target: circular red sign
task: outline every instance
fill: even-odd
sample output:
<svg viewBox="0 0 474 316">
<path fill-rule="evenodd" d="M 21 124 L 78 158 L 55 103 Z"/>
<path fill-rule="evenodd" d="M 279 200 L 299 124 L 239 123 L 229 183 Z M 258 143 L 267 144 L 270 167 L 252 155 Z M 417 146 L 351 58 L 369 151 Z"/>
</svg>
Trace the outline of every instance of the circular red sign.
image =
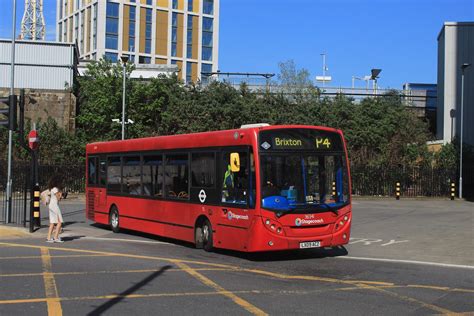
<svg viewBox="0 0 474 316">
<path fill-rule="evenodd" d="M 31 130 L 28 136 L 29 140 L 29 147 L 33 150 L 37 150 L 39 145 L 39 136 L 37 131 L 35 130 Z"/>
</svg>

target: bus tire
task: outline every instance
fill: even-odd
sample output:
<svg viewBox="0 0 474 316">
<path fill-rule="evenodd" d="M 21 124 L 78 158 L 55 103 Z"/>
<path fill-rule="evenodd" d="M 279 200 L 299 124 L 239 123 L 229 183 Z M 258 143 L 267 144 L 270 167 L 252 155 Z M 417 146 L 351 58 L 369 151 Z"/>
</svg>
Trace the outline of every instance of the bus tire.
<svg viewBox="0 0 474 316">
<path fill-rule="evenodd" d="M 203 247 L 203 230 L 201 224 L 199 224 L 195 229 L 195 247 L 198 249 L 202 249 Z"/>
<path fill-rule="evenodd" d="M 203 223 L 202 225 L 203 247 L 205 251 L 209 252 L 213 251 L 214 247 L 213 246 L 213 233 L 211 223 L 206 218 Z"/>
<path fill-rule="evenodd" d="M 111 228 L 114 233 L 119 233 L 120 229 L 119 221 L 119 213 L 116 207 L 112 207 L 109 218 Z"/>
</svg>

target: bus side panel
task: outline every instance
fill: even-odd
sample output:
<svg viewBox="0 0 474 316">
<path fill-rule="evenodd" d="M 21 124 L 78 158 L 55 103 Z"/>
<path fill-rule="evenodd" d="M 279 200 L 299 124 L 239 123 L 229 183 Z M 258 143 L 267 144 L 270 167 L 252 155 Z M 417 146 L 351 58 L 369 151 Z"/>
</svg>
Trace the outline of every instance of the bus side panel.
<svg viewBox="0 0 474 316">
<path fill-rule="evenodd" d="M 147 199 L 138 198 L 134 199 L 128 197 L 112 196 L 108 196 L 108 203 L 110 206 L 114 205 L 119 209 L 120 223 L 120 227 L 123 228 L 186 241 L 194 242 L 194 221 L 195 215 L 193 216 L 191 208 L 191 204 Z"/>
</svg>

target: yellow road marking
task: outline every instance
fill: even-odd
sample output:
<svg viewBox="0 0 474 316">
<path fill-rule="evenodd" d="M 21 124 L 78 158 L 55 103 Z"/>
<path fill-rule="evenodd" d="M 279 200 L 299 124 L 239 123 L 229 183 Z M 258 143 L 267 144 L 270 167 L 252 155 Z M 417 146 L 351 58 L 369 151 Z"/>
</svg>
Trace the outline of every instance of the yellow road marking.
<svg viewBox="0 0 474 316">
<path fill-rule="evenodd" d="M 93 271 L 71 272 L 53 272 L 52 274 L 55 276 L 81 275 L 109 274 L 133 273 L 145 273 L 156 272 L 156 269 L 143 269 L 139 270 L 128 270 L 106 271 Z M 42 276 L 44 273 L 24 273 L 22 274 L 0 274 L 0 278 L 3 277 L 21 277 Z M 195 271 L 238 271 L 235 269 L 212 268 L 196 268 Z M 172 268 L 165 271 L 167 272 L 181 272 L 184 270 L 176 268 Z M 54 255 L 50 257 L 55 258 Z"/>
<path fill-rule="evenodd" d="M 71 301 L 94 300 L 107 300 L 119 298 L 131 299 L 161 297 L 168 297 L 191 296 L 208 296 L 223 295 L 223 292 L 210 291 L 212 292 L 195 292 L 173 293 L 163 293 L 141 294 L 136 294 L 120 295 L 116 294 L 110 295 L 93 296 L 77 297 L 71 297 L 61 298 L 61 301 Z M 49 299 L 45 298 L 38 298 L 36 299 L 31 299 L 9 300 L 0 300 L 0 305 L 5 304 L 15 304 L 32 303 L 45 302 Z M 252 294 L 260 293 L 260 291 L 256 290 L 244 290 L 232 292 L 238 294 Z M 226 293 L 229 291 L 225 291 Z"/>
<path fill-rule="evenodd" d="M 369 289 L 374 290 L 381 293 L 386 294 L 395 298 L 409 302 L 414 303 L 416 303 L 424 307 L 437 312 L 447 315 L 455 315 L 456 313 L 447 309 L 431 304 L 403 295 L 398 294 L 378 287 L 365 284 L 360 284 L 362 288 L 366 288 Z"/>
<path fill-rule="evenodd" d="M 49 256 L 52 258 L 69 258 L 88 257 L 107 257 L 112 255 L 96 254 L 89 254 L 87 255 L 61 255 Z M 41 256 L 18 256 L 14 257 L 0 257 L 0 260 L 6 260 L 25 259 L 39 259 L 43 257 Z"/>
<path fill-rule="evenodd" d="M 43 271 L 43 275 L 47 306 L 48 308 L 48 315 L 61 316 L 62 314 L 62 310 L 58 293 L 54 277 L 52 273 L 52 267 L 51 260 L 48 248 L 43 247 L 41 248 Z"/>
<path fill-rule="evenodd" d="M 182 269 L 186 272 L 200 281 L 204 284 L 216 290 L 216 291 L 229 298 L 233 301 L 238 305 L 242 307 L 251 313 L 255 315 L 269 315 L 263 311 L 250 303 L 231 292 L 226 290 L 221 286 L 216 283 L 185 264 L 180 262 L 175 263 Z"/>
<path fill-rule="evenodd" d="M 381 291 L 391 296 L 407 301 L 415 302 L 423 306 L 442 313 L 454 313 L 450 311 L 409 297 L 400 295 L 381 289 L 381 287 L 395 287 L 394 283 L 372 281 L 356 280 L 343 280 L 332 278 L 328 278 L 309 276 L 294 276 L 270 272 L 268 271 L 253 269 L 243 269 L 236 266 L 198 261 L 173 259 L 169 258 L 119 253 L 104 252 L 69 248 L 43 247 L 39 246 L 0 242 L 0 246 L 4 245 L 5 246 L 31 248 L 46 248 L 52 250 L 65 251 L 94 254 L 104 254 L 110 256 L 126 257 L 131 258 L 142 259 L 159 260 L 179 264 L 187 263 L 191 264 L 204 265 L 253 273 L 260 274 L 282 279 L 296 279 L 334 283 L 355 285 L 361 289 L 371 289 Z M 471 290 L 457 289 L 449 289 L 452 291 L 464 291 L 468 292 Z M 437 287 L 438 290 L 445 289 L 442 287 Z"/>
</svg>

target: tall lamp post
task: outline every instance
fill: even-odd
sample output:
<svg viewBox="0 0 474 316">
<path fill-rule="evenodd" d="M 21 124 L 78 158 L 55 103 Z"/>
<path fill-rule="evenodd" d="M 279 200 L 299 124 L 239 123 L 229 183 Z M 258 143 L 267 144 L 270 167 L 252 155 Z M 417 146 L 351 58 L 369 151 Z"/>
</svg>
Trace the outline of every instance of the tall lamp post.
<svg viewBox="0 0 474 316">
<path fill-rule="evenodd" d="M 464 90 L 464 75 L 465 69 L 472 65 L 468 63 L 463 63 L 461 66 L 462 73 L 461 80 L 461 98 L 460 119 L 460 167 L 459 188 L 459 198 L 462 199 L 462 172 L 463 160 L 462 162 L 463 156 L 463 112 Z"/>
<path fill-rule="evenodd" d="M 123 55 L 120 57 L 122 62 L 123 68 L 123 89 L 122 108 L 122 140 L 126 139 L 125 138 L 125 118 L 126 104 L 125 100 L 126 86 L 126 65 L 129 59 L 129 56 L 127 55 Z"/>
</svg>

